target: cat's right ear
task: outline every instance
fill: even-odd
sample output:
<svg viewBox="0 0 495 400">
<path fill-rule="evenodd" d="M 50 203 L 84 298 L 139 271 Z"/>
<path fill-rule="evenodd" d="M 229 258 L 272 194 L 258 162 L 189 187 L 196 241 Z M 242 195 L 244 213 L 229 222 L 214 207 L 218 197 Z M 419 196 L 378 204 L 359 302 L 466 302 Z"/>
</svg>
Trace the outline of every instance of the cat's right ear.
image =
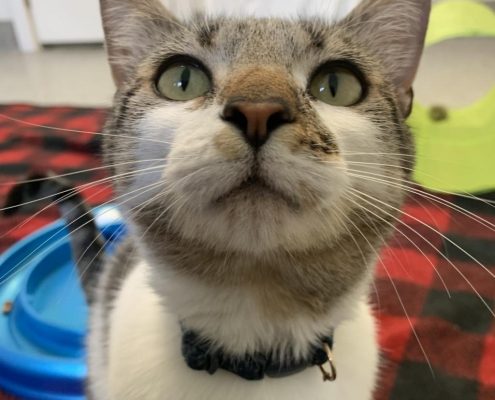
<svg viewBox="0 0 495 400">
<path fill-rule="evenodd" d="M 113 77 L 117 87 L 121 86 L 129 77 L 136 65 L 153 45 L 169 31 L 180 26 L 178 22 L 165 8 L 158 0 L 100 0 L 100 6 L 105 37 L 105 43 Z"/>
<path fill-rule="evenodd" d="M 355 37 L 361 40 L 362 44 L 373 51 L 379 57 L 388 70 L 390 80 L 395 86 L 400 106 L 404 116 L 408 116 L 410 112 L 412 103 L 412 86 L 418 67 L 423 50 L 431 6 L 431 0 L 362 0 L 345 20 L 344 27 Z"/>
</svg>

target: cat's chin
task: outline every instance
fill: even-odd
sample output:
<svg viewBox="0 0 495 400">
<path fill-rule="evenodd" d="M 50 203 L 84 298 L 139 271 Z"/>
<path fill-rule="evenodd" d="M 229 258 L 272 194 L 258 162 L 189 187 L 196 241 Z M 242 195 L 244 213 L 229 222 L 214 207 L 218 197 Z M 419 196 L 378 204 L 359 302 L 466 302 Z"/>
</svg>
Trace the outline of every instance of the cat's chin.
<svg viewBox="0 0 495 400">
<path fill-rule="evenodd" d="M 296 212 L 301 209 L 301 204 L 296 197 L 269 184 L 262 178 L 258 176 L 251 176 L 214 200 L 212 204 L 213 208 L 219 208 L 226 207 L 230 208 L 237 207 L 241 208 L 246 207 L 252 208 L 261 207 L 265 205 L 271 205 L 277 207 L 286 207 Z"/>
<path fill-rule="evenodd" d="M 320 207 L 312 208 L 298 202 L 287 194 L 265 185 L 250 183 L 233 188 L 218 200 L 206 207 L 192 207 L 185 205 L 170 210 L 170 228 L 183 238 L 202 246 L 222 252 L 237 252 L 261 256 L 281 250 L 294 251 L 303 251 L 315 247 L 328 246 L 344 232 L 345 228 L 342 224 L 342 212 L 347 213 L 345 204 L 337 202 L 329 207 Z"/>
<path fill-rule="evenodd" d="M 169 174 L 170 187 L 165 202 L 152 205 L 153 210 L 142 214 L 153 217 L 141 222 L 145 228 L 151 225 L 155 226 L 154 217 L 167 222 L 171 230 L 185 239 L 219 251 L 231 251 L 254 254 L 259 254 L 285 249 L 293 251 L 302 251 L 322 243 L 326 246 L 346 230 L 342 225 L 342 215 L 347 215 L 350 204 L 344 201 L 343 192 L 347 186 L 346 176 L 337 169 L 328 169 L 320 170 L 310 162 L 297 168 L 290 168 L 274 164 L 272 159 L 267 158 L 257 166 L 247 165 L 231 165 L 229 169 L 215 170 L 205 169 L 191 179 L 183 179 L 188 174 Z"/>
</svg>

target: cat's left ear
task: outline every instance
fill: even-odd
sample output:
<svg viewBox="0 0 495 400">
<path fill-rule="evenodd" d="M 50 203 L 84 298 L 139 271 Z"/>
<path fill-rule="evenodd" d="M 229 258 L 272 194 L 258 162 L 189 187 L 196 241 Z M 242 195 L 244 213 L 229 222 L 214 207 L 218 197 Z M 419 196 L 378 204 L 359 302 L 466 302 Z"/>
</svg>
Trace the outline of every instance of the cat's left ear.
<svg viewBox="0 0 495 400">
<path fill-rule="evenodd" d="M 380 57 L 396 87 L 398 97 L 402 111 L 405 118 L 410 113 L 412 101 L 412 85 L 418 68 L 424 45 L 431 7 L 431 0 L 363 0 L 345 20 L 344 26 L 364 44 Z"/>
</svg>

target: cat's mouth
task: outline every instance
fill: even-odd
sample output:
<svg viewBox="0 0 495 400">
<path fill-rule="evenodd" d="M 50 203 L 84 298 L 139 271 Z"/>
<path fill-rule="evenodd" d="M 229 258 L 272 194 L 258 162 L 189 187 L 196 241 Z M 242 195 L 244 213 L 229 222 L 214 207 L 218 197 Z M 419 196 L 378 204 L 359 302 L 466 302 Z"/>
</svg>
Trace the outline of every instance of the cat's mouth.
<svg viewBox="0 0 495 400">
<path fill-rule="evenodd" d="M 274 201 L 279 201 L 284 203 L 292 209 L 296 210 L 301 207 L 300 203 L 292 196 L 279 190 L 271 185 L 257 173 L 252 173 L 237 186 L 222 195 L 215 200 L 215 204 L 220 205 L 224 204 L 226 202 L 234 201 L 241 198 L 253 202 L 262 202 L 265 200 Z"/>
</svg>

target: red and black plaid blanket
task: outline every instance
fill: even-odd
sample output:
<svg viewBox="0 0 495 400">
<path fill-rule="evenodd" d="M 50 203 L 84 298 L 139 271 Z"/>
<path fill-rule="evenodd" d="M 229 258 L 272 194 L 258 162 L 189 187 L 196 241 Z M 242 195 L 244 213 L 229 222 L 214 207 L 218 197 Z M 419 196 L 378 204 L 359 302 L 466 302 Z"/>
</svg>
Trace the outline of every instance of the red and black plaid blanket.
<svg viewBox="0 0 495 400">
<path fill-rule="evenodd" d="M 380 383 L 375 396 L 375 400 L 495 400 L 495 319 L 492 311 L 495 307 L 495 193 L 483 196 L 484 200 L 455 197 L 442 197 L 435 203 L 425 191 L 410 197 L 405 207 L 403 221 L 390 245 L 384 251 L 378 265 L 373 299 L 379 324 L 383 363 Z M 62 174 L 91 169 L 68 177 L 76 186 L 104 178 L 106 174 L 99 166 L 101 136 L 90 133 L 101 131 L 106 113 L 101 110 L 60 107 L 54 108 L 43 108 L 24 105 L 0 106 L 0 113 L 25 122 L 20 122 L 0 116 L 0 203 L 14 184 L 32 173 L 50 170 Z M 18 226 L 40 209 L 34 204 L 29 208 L 24 208 L 22 214 L 0 219 L 0 252 L 23 237 L 58 217 L 56 208 L 50 207 L 19 228 Z M 84 187 L 82 191 L 89 204 L 96 205 L 111 200 L 111 190 L 106 182 Z"/>
</svg>

